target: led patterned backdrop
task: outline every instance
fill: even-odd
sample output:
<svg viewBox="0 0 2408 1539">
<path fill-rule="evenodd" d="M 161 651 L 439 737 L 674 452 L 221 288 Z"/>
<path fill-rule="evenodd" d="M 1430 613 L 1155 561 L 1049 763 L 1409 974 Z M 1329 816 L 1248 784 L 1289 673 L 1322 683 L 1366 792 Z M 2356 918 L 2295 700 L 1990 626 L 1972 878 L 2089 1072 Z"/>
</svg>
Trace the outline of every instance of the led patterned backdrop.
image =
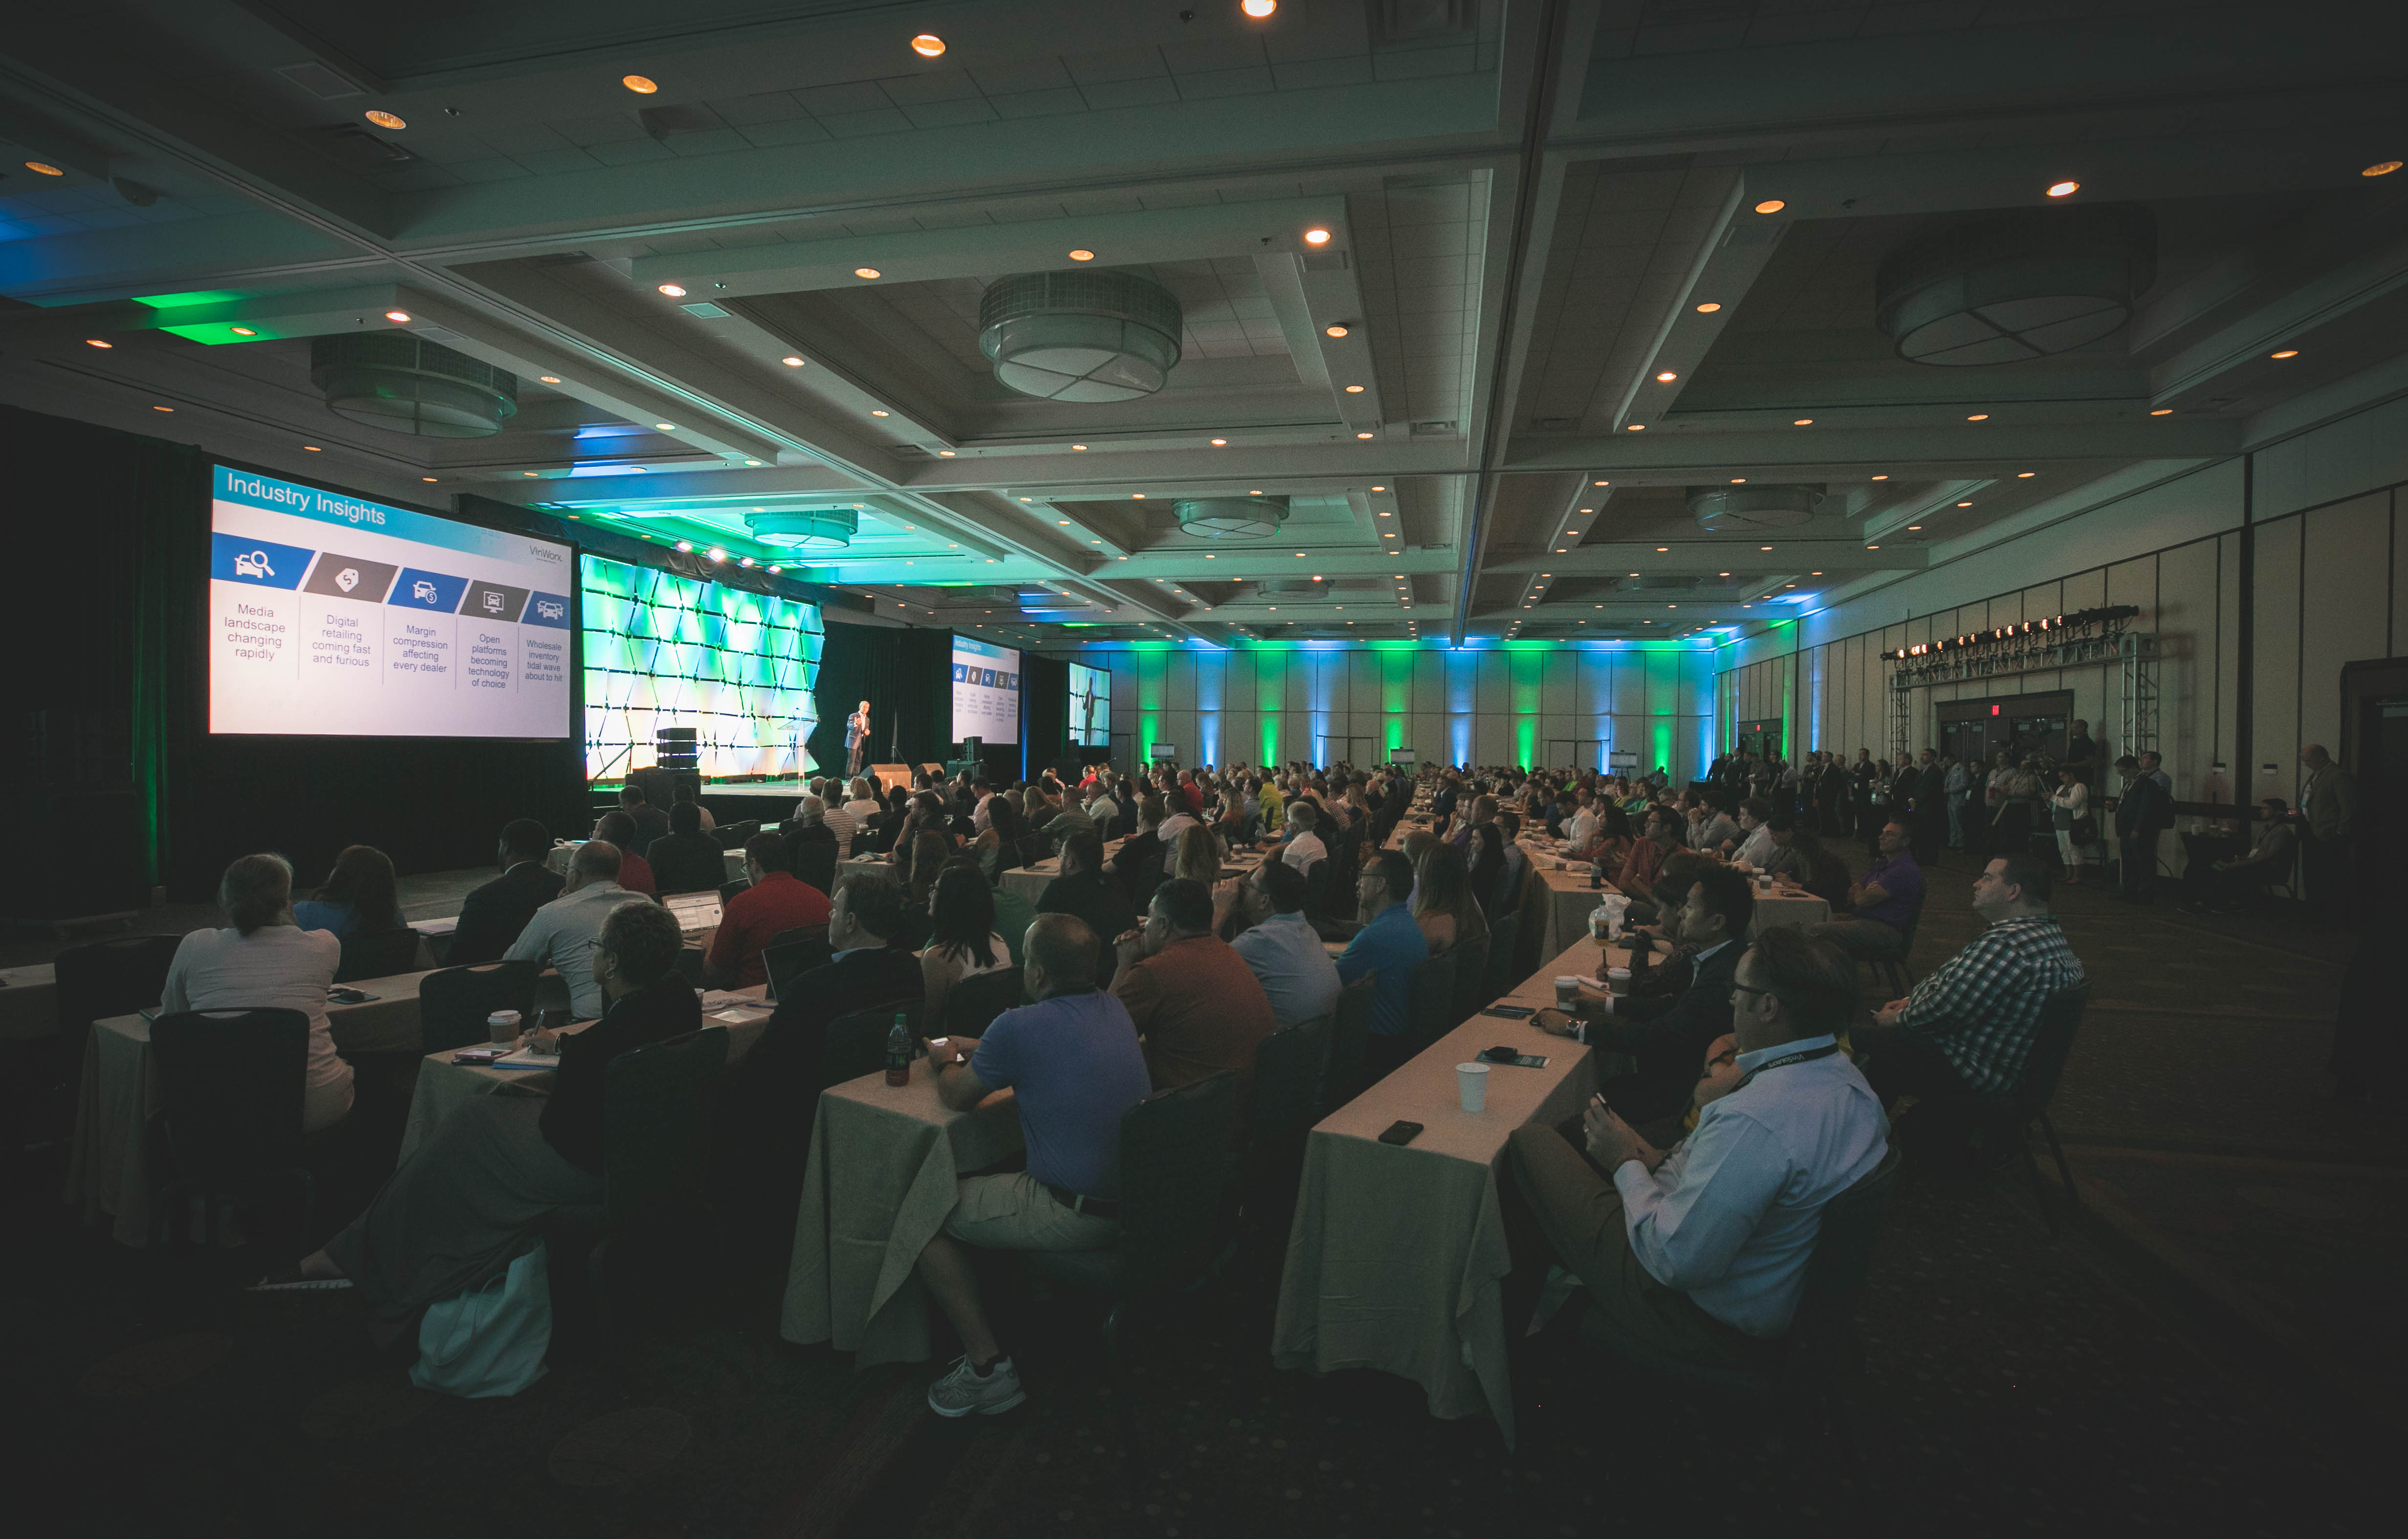
<svg viewBox="0 0 2408 1539">
<path fill-rule="evenodd" d="M 824 641 L 818 607 L 586 555 L 581 560 L 586 761 L 589 778 L 611 779 L 652 763 L 654 727 L 692 726 L 698 735 L 702 775 L 751 774 L 796 775 L 814 768 L 803 745 L 817 718 L 810 692 Z"/>
</svg>

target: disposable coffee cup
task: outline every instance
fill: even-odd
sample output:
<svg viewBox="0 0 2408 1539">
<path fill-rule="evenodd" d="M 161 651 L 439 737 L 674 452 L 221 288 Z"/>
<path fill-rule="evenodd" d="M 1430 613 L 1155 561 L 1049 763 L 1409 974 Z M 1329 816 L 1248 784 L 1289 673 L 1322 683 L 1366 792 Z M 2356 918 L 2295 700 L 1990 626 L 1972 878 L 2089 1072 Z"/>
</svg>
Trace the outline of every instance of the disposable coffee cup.
<svg viewBox="0 0 2408 1539">
<path fill-rule="evenodd" d="M 1476 1114 L 1484 1111 L 1489 1070 L 1488 1065 L 1475 1061 L 1457 1064 L 1459 1098 L 1462 1111 Z"/>
<path fill-rule="evenodd" d="M 1559 975 L 1553 980 L 1558 1008 L 1570 1010 L 1578 1002 L 1580 979 L 1571 975 Z"/>
<path fill-rule="evenodd" d="M 514 1045 L 520 1033 L 522 1017 L 519 1012 L 512 1010 L 493 1012 L 488 1017 L 489 1040 L 494 1047 Z"/>
<path fill-rule="evenodd" d="M 1566 870 L 1568 864 L 1566 860 L 1559 858 L 1554 862 L 1554 869 L 1559 872 Z"/>
<path fill-rule="evenodd" d="M 1613 967 L 1609 969 L 1607 974 L 1610 992 L 1617 996 L 1627 995 L 1632 972 L 1628 967 Z"/>
</svg>

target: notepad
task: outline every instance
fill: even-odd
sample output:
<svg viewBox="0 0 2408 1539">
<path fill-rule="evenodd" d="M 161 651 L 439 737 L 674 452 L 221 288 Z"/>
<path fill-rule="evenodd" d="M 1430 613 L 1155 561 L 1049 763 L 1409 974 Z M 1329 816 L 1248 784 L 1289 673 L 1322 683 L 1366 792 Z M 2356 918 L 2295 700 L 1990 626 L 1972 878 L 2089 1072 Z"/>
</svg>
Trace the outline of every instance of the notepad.
<svg viewBox="0 0 2408 1539">
<path fill-rule="evenodd" d="M 494 1060 L 493 1066 L 498 1068 L 547 1070 L 556 1070 L 561 1062 L 558 1052 L 543 1053 L 530 1047 L 523 1047 Z"/>
</svg>

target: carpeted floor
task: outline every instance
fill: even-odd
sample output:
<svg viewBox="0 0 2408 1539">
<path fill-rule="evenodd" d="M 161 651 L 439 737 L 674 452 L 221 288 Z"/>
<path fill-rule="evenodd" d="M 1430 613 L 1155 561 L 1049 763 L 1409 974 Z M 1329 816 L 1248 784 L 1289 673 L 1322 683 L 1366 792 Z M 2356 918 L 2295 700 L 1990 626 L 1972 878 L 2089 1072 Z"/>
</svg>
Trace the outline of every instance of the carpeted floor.
<svg viewBox="0 0 2408 1539">
<path fill-rule="evenodd" d="M 1515 1368 L 1523 1442 L 1510 1456 L 1485 1421 L 1432 1421 L 1412 1385 L 1369 1374 L 1315 1379 L 1268 1365 L 1275 1258 L 1252 1256 L 1174 1316 L 1132 1326 L 1128 1391 L 1116 1397 L 1088 1307 L 1005 1289 L 997 1309 L 1032 1398 L 1006 1417 L 943 1423 L 921 1401 L 933 1366 L 868 1369 L 776 1339 L 776 1277 L 698 1255 L 686 1302 L 654 1336 L 564 1344 L 552 1375 L 515 1401 L 462 1402 L 410 1390 L 401 1363 L 372 1352 L 345 1295 L 244 1296 L 251 1254 L 138 1259 L 81 1230 L 60 1203 L 57 1150 L 17 1159 L 0 1188 L 13 1242 L 0 1257 L 11 1394 L 3 1399 L 21 1510 L 43 1514 L 38 1532 L 840 1535 L 1584 1535 L 1632 1521 L 1684 1531 L 2148 1532 L 2293 1534 L 2388 1531 L 2389 1483 L 2376 1455 L 2400 1426 L 2401 1330 L 2384 1307 L 2408 1230 L 2408 1142 L 2398 1126 L 2335 1104 L 2322 1070 L 2343 938 L 2289 919 L 2208 923 L 2075 889 L 2058 904 L 2096 994 L 2055 1117 L 2086 1188 L 2086 1215 L 2053 1235 L 2024 1172 L 1909 1179 L 1892 1205 L 1862 1305 L 1865 1371 L 1844 1400 L 1865 1481 L 1808 1433 L 1777 1457 L 1752 1426 L 1601 1371 L 1554 1335 L 1525 1343 Z M 1963 900 L 1972 867 L 1956 856 L 1936 872 L 1915 966 L 1942 961 L 1977 928 Z"/>
</svg>

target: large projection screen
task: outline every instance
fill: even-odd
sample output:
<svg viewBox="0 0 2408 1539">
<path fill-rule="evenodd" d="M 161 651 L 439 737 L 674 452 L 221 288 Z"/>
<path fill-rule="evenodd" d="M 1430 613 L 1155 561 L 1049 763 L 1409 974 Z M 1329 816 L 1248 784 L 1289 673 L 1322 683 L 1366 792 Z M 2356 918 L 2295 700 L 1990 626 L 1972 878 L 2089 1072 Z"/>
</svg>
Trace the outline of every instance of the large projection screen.
<svg viewBox="0 0 2408 1539">
<path fill-rule="evenodd" d="M 569 548 L 558 542 L 487 529 L 220 465 L 214 467 L 209 584 L 209 731 L 219 734 L 558 739 L 569 736 L 571 621 Z"/>
<path fill-rule="evenodd" d="M 957 742 L 974 736 L 988 743 L 1015 744 L 1019 741 L 1020 700 L 1020 653 L 955 635 L 953 643 L 953 737 Z"/>
<path fill-rule="evenodd" d="M 1072 745 L 1105 747 L 1110 746 L 1110 671 L 1074 663 L 1068 666 L 1068 717 L 1069 738 Z"/>
</svg>

